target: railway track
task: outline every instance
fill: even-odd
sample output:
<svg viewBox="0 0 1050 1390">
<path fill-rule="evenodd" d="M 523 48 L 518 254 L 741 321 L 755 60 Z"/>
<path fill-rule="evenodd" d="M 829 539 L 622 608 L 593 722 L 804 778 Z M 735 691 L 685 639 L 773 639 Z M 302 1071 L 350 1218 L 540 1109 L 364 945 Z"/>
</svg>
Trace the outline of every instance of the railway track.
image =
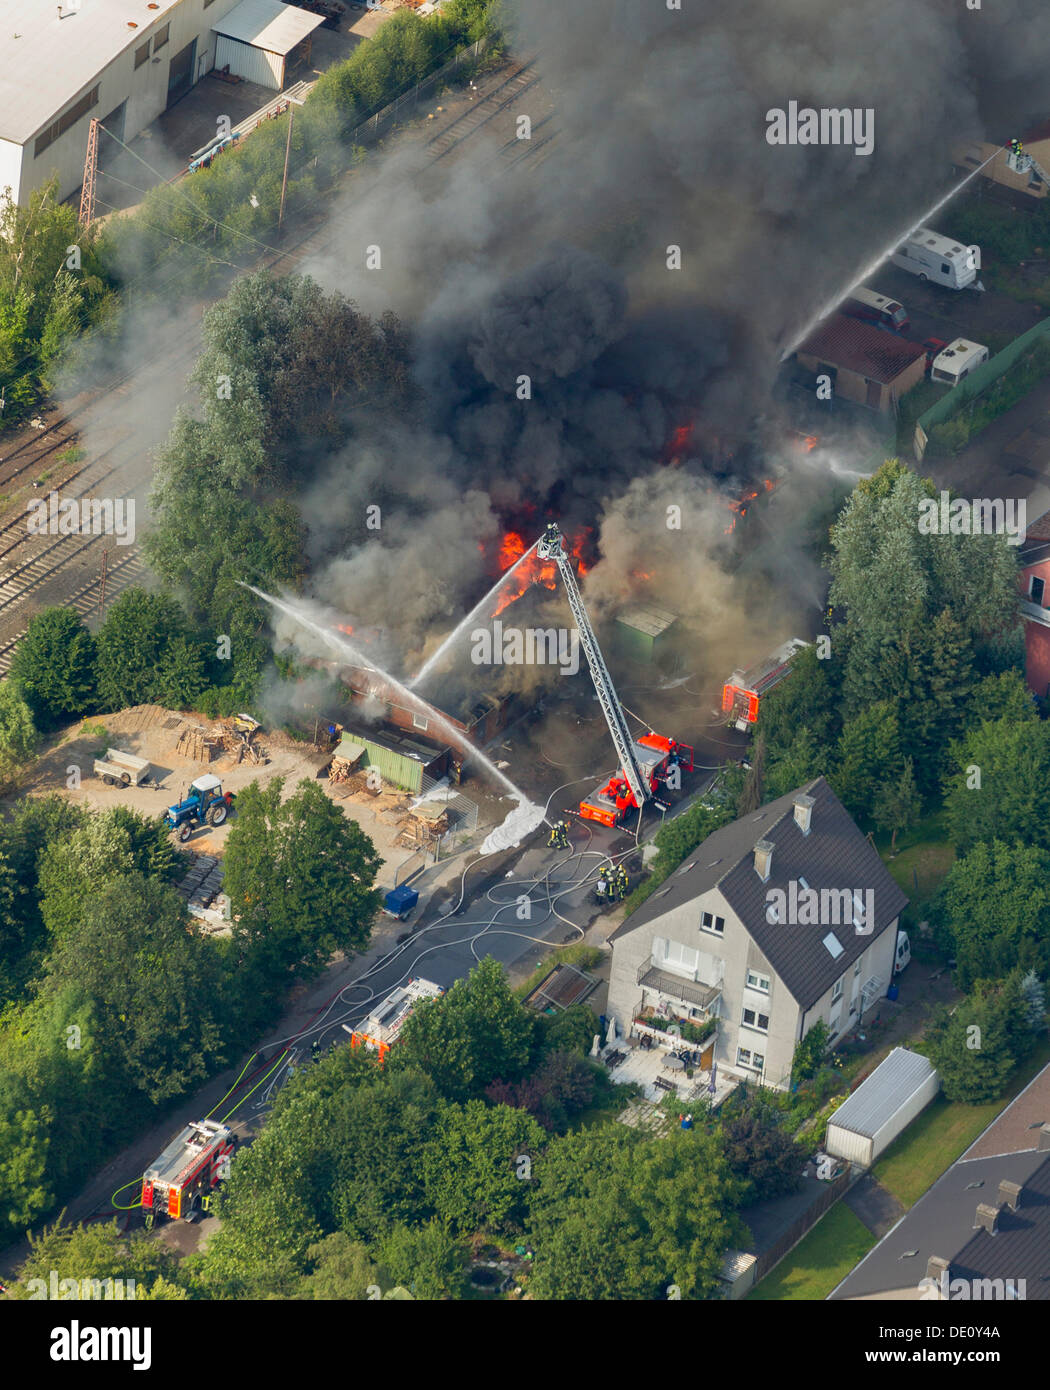
<svg viewBox="0 0 1050 1390">
<path fill-rule="evenodd" d="M 514 66 L 506 78 L 427 143 L 426 148 L 431 151 L 434 163 L 444 158 L 466 140 L 482 129 L 525 93 L 539 84 L 540 78 L 534 67 L 535 58 Z"/>
</svg>

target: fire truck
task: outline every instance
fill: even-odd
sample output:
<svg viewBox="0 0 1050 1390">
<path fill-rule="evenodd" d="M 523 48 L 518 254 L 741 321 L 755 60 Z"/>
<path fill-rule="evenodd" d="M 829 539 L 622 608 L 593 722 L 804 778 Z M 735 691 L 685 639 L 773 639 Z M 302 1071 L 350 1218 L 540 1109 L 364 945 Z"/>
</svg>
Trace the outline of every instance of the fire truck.
<svg viewBox="0 0 1050 1390">
<path fill-rule="evenodd" d="M 668 781 L 675 766 L 686 772 L 694 771 L 694 748 L 663 736 L 650 732 L 635 741 L 633 749 L 635 760 L 651 794 L 655 796 Z M 592 820 L 609 827 L 618 825 L 630 808 L 637 808 L 638 803 L 623 770 L 601 785 L 579 803 L 581 818 Z"/>
<path fill-rule="evenodd" d="M 148 1224 L 165 1217 L 195 1222 L 213 1188 L 228 1175 L 230 1161 L 236 1145 L 236 1138 L 231 1129 L 217 1121 L 201 1120 L 186 1127 L 145 1172 L 142 1183 L 142 1205 Z"/>
<path fill-rule="evenodd" d="M 412 978 L 406 985 L 396 988 L 381 1002 L 373 1012 L 351 1031 L 351 1047 L 364 1047 L 378 1054 L 378 1059 L 382 1063 L 414 1010 L 421 1000 L 439 998 L 445 991 L 432 982 L 419 978 Z"/>
<path fill-rule="evenodd" d="M 724 685 L 722 696 L 722 709 L 729 717 L 728 722 L 744 733 L 758 720 L 760 699 L 790 673 L 791 665 L 798 652 L 813 644 L 794 637 L 785 643 L 767 658 L 746 671 L 736 670 Z"/>
<path fill-rule="evenodd" d="M 616 826 L 630 808 L 640 809 L 654 797 L 659 787 L 672 781 L 679 768 L 686 771 L 693 771 L 693 749 L 651 731 L 637 740 L 633 739 L 580 593 L 569 555 L 558 526 L 551 522 L 536 545 L 537 556 L 544 561 L 553 561 L 557 566 L 587 661 L 593 685 L 619 759 L 619 772 L 579 803 L 580 818 L 593 820 L 610 827 Z"/>
</svg>

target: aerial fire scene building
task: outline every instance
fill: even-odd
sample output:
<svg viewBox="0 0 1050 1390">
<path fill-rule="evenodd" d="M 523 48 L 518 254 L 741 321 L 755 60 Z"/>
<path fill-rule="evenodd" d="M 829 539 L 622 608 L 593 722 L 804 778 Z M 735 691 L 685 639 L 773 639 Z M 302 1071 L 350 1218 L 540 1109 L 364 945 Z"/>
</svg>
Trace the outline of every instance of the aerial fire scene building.
<svg viewBox="0 0 1050 1390">
<path fill-rule="evenodd" d="M 440 997 L 445 992 L 439 986 L 421 978 L 413 978 L 405 985 L 395 989 L 378 1005 L 377 1009 L 351 1031 L 351 1047 L 362 1047 L 375 1052 L 382 1063 L 399 1036 L 406 1022 L 421 1001 Z"/>
<path fill-rule="evenodd" d="M 812 644 L 801 639 L 792 638 L 766 658 L 746 671 L 736 670 L 723 686 L 722 709 L 739 731 L 746 732 L 757 721 L 761 697 L 766 694 L 790 673 L 792 663 L 798 652 Z"/>
<path fill-rule="evenodd" d="M 926 351 L 924 347 L 845 314 L 838 313 L 821 323 L 797 349 L 798 364 L 811 373 L 831 378 L 834 399 L 841 398 L 880 411 L 890 411 L 901 397 L 923 381 L 925 375 Z"/>
</svg>

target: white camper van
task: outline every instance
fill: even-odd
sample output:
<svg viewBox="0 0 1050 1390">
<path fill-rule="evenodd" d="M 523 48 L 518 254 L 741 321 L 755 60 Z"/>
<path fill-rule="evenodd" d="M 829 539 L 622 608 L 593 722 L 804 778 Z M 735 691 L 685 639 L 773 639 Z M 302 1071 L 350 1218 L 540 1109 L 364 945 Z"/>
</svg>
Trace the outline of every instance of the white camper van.
<svg viewBox="0 0 1050 1390">
<path fill-rule="evenodd" d="M 918 276 L 920 280 L 940 284 L 953 289 L 973 288 L 983 290 L 984 286 L 977 278 L 977 270 L 980 264 L 980 250 L 976 247 L 966 247 L 927 228 L 920 228 L 900 246 L 891 258 L 893 264 Z"/>
<path fill-rule="evenodd" d="M 938 354 L 934 360 L 931 372 L 931 380 L 956 387 L 974 368 L 989 359 L 989 351 L 987 347 L 962 338 L 957 338 Z"/>
</svg>

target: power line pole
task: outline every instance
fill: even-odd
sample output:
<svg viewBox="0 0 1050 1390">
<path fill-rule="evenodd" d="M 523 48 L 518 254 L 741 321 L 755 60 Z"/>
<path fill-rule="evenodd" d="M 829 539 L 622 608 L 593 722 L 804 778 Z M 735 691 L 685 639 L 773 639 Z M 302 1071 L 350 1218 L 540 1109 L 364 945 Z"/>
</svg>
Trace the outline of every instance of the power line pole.
<svg viewBox="0 0 1050 1390">
<path fill-rule="evenodd" d="M 278 234 L 282 226 L 289 165 L 290 149 L 295 105 L 289 103 L 289 119 L 283 173 L 278 225 Z"/>
<path fill-rule="evenodd" d="M 109 550 L 103 550 L 101 559 L 100 576 L 100 585 L 98 613 L 101 618 L 104 608 L 107 576 L 108 556 Z"/>
<path fill-rule="evenodd" d="M 100 122 L 98 118 L 92 118 L 90 122 L 78 221 L 85 230 L 89 229 L 94 218 L 96 173 L 97 168 L 98 136 Z"/>
</svg>

